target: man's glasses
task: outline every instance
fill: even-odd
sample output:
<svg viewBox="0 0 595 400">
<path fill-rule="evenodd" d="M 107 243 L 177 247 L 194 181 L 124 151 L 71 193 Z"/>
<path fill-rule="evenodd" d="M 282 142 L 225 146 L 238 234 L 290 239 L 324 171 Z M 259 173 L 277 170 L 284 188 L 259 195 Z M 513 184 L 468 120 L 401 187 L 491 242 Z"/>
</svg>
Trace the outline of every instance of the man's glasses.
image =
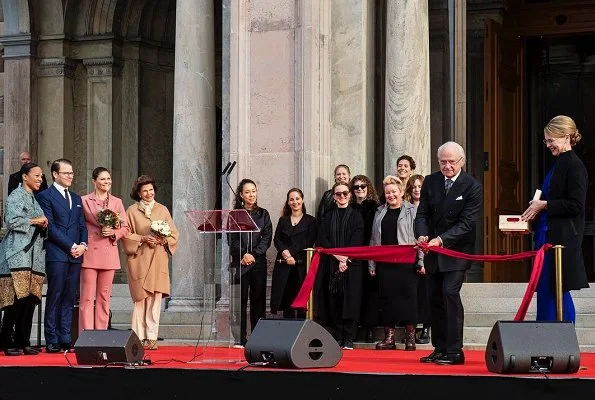
<svg viewBox="0 0 595 400">
<path fill-rule="evenodd" d="M 449 160 L 439 160 L 439 164 L 442 166 L 450 165 L 453 166 L 457 165 L 462 159 L 462 157 L 455 161 Z"/>
<path fill-rule="evenodd" d="M 352 186 L 354 190 L 361 190 L 359 189 L 363 190 L 367 188 L 367 184 L 362 184 L 360 185 L 354 185 Z"/>
<path fill-rule="evenodd" d="M 339 197 L 346 197 L 351 193 L 348 191 L 345 191 L 341 192 L 336 192 L 335 191 L 334 196 Z"/>
<path fill-rule="evenodd" d="M 58 174 L 61 174 L 69 176 L 74 176 L 74 172 L 58 172 Z"/>
</svg>

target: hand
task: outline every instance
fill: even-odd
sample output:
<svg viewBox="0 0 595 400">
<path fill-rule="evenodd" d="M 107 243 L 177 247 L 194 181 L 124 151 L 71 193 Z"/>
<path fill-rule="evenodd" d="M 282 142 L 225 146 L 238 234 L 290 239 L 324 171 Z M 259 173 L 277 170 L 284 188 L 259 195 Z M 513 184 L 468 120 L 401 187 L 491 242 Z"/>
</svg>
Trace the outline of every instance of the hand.
<svg viewBox="0 0 595 400">
<path fill-rule="evenodd" d="M 286 261 L 290 256 L 291 258 L 291 253 L 286 249 L 287 250 L 283 250 L 282 255 L 282 256 Z"/>
<path fill-rule="evenodd" d="M 294 258 L 295 257 L 290 256 L 290 257 L 286 259 L 286 263 L 289 265 L 293 265 L 292 266 L 296 264 L 296 262 Z"/>
<path fill-rule="evenodd" d="M 442 242 L 441 240 L 437 238 L 432 238 L 428 243 L 428 247 L 440 247 L 442 246 Z"/>
<path fill-rule="evenodd" d="M 547 204 L 547 201 L 541 200 L 533 200 L 529 202 L 530 206 L 525 210 L 521 216 L 521 220 L 524 221 L 530 221 L 534 219 L 542 210 L 546 208 Z"/>
<path fill-rule="evenodd" d="M 80 245 L 78 245 L 72 249 L 71 250 L 71 256 L 74 258 L 78 258 L 83 255 L 86 250 L 85 246 L 78 244 Z"/>
<path fill-rule="evenodd" d="M 144 242 L 148 244 L 150 248 L 154 248 L 158 243 L 157 239 L 155 236 L 151 235 L 146 235 L 141 237 L 141 242 Z"/>
<path fill-rule="evenodd" d="M 241 263 L 243 265 L 249 265 L 254 263 L 255 262 L 255 258 L 249 253 L 245 253 L 243 257 Z"/>
<path fill-rule="evenodd" d="M 374 270 L 368 270 L 370 276 L 372 277 L 376 276 L 376 271 Z"/>
<path fill-rule="evenodd" d="M 348 258 L 347 256 L 335 255 L 334 256 L 338 261 L 343 262 L 347 262 Z"/>
<path fill-rule="evenodd" d="M 348 261 L 340 261 L 339 264 L 339 270 L 340 272 L 344 272 L 348 269 L 347 262 Z"/>
<path fill-rule="evenodd" d="M 425 266 L 418 266 L 417 273 L 420 275 L 426 275 L 426 271 Z"/>
<path fill-rule="evenodd" d="M 46 227 L 47 229 L 48 222 L 47 218 L 44 216 L 39 216 L 41 217 L 33 218 L 31 221 L 31 225 L 38 226 L 45 229 Z"/>
<path fill-rule="evenodd" d="M 428 241 L 428 236 L 419 236 L 419 237 L 416 244 L 418 245 L 418 249 L 422 251 L 425 254 L 429 253 L 427 248 L 423 248 L 418 244 L 423 243 L 427 243 Z"/>
<path fill-rule="evenodd" d="M 104 237 L 108 237 L 114 235 L 114 230 L 112 228 L 108 227 L 102 227 L 102 236 Z"/>
</svg>

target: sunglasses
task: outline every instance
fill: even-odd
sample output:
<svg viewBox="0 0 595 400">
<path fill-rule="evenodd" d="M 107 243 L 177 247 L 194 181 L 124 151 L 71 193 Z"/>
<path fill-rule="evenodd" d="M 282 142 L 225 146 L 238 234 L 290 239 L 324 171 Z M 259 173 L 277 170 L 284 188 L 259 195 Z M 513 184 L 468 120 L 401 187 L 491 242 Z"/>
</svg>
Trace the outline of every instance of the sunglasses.
<svg viewBox="0 0 595 400">
<path fill-rule="evenodd" d="M 343 196 L 341 197 L 346 197 L 351 193 L 348 191 L 345 191 L 341 192 L 336 192 L 335 191 L 334 196 L 338 197 Z"/>
<path fill-rule="evenodd" d="M 354 185 L 352 186 L 354 190 L 361 190 L 359 189 L 363 190 L 367 188 L 367 184 L 362 184 L 360 185 Z"/>
</svg>

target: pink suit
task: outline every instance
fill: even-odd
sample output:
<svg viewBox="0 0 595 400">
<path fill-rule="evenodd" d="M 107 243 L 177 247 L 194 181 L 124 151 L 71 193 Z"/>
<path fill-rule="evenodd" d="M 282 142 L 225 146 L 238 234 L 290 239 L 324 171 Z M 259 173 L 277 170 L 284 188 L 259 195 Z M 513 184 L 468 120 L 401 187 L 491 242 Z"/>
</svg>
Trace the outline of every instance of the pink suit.
<svg viewBox="0 0 595 400">
<path fill-rule="evenodd" d="M 88 250 L 84 255 L 80 279 L 79 333 L 86 329 L 107 329 L 108 325 L 111 294 L 115 271 L 121 268 L 117 242 L 130 232 L 122 200 L 110 194 L 108 199 L 107 208 L 119 214 L 122 221 L 120 228 L 114 229 L 115 239 L 102 236 L 102 228 L 97 221 L 97 213 L 104 207 L 104 201 L 97 199 L 94 192 L 81 197 L 88 234 Z"/>
</svg>

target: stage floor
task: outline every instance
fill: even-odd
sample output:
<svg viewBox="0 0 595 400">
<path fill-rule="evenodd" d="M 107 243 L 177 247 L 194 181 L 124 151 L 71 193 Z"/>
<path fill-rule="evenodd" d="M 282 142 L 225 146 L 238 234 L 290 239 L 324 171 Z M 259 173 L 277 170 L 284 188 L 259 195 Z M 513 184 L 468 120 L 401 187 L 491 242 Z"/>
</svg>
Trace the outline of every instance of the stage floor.
<svg viewBox="0 0 595 400">
<path fill-rule="evenodd" d="M 430 353 L 426 350 L 407 352 L 402 350 L 386 351 L 359 349 L 343 352 L 340 362 L 333 368 L 285 369 L 270 366 L 260 367 L 249 365 L 244 358 L 243 349 L 197 346 L 169 346 L 160 344 L 158 351 L 146 351 L 145 359 L 151 361 L 150 365 L 134 366 L 115 364 L 104 366 L 77 365 L 75 353 L 40 354 L 36 356 L 0 356 L 0 400 L 38 399 L 49 397 L 62 400 L 173 399 L 199 399 L 205 396 L 220 399 L 231 398 L 301 400 L 327 399 L 346 400 L 368 400 L 398 397 L 427 398 L 475 398 L 480 395 L 482 400 L 506 400 L 534 398 L 541 400 L 558 400 L 562 398 L 592 398 L 595 388 L 595 353 L 581 353 L 580 370 L 573 374 L 497 374 L 487 371 L 482 350 L 466 350 L 466 365 L 444 366 L 420 363 L 419 358 Z"/>
<path fill-rule="evenodd" d="M 333 368 L 321 368 L 288 369 L 297 372 L 324 372 L 387 375 L 403 374 L 418 375 L 503 376 L 487 370 L 483 351 L 469 350 L 465 352 L 466 361 L 465 365 L 448 366 L 420 363 L 419 358 L 430 353 L 426 350 L 407 351 L 399 350 L 380 351 L 365 349 L 343 350 L 341 361 Z M 107 367 L 123 367 L 139 369 L 153 369 L 157 368 L 176 369 L 218 370 L 228 371 L 239 370 L 262 371 L 287 371 L 287 369 L 271 366 L 262 367 L 249 365 L 244 356 L 244 350 L 240 348 L 193 346 L 172 346 L 160 344 L 159 350 L 145 351 L 145 360 L 150 360 L 150 365 L 130 366 L 115 363 Z M 0 355 L 0 367 L 62 367 L 85 368 L 107 368 L 103 366 L 78 365 L 75 353 L 60 353 L 48 354 L 43 352 L 35 356 L 8 356 Z M 579 372 L 572 374 L 535 373 L 519 374 L 507 374 L 505 376 L 528 377 L 595 379 L 595 353 L 582 353 Z"/>
</svg>

